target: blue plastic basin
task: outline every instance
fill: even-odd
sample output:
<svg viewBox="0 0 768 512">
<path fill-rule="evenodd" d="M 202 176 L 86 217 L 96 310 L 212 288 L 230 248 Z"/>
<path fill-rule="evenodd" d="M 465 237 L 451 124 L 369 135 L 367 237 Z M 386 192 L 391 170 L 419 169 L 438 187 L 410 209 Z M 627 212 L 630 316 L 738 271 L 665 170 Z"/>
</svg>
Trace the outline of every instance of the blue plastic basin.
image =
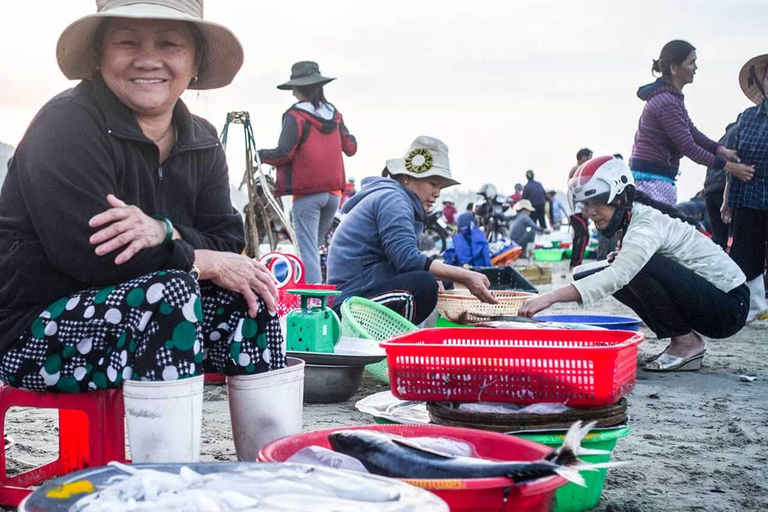
<svg viewBox="0 0 768 512">
<path fill-rule="evenodd" d="M 536 315 L 534 319 L 550 322 L 584 324 L 614 330 L 619 330 L 638 331 L 642 324 L 641 320 L 633 317 L 629 317 L 609 315 L 579 315 L 556 314 L 552 315 Z"/>
</svg>

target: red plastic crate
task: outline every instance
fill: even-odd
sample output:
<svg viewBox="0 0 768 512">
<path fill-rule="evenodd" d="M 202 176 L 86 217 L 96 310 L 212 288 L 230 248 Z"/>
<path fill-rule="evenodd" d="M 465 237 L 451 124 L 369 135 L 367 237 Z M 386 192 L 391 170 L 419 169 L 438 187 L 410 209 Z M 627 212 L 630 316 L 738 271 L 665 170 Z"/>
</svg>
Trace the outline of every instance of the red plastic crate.
<svg viewBox="0 0 768 512">
<path fill-rule="evenodd" d="M 404 334 L 380 343 L 387 353 L 391 391 L 396 397 L 407 400 L 477 402 L 481 401 L 526 404 L 542 402 L 556 402 L 578 407 L 595 407 L 613 404 L 635 387 L 638 346 L 645 338 L 641 332 L 619 331 L 542 329 L 443 329 L 425 329 Z"/>
<path fill-rule="evenodd" d="M 284 462 L 302 448 L 313 445 L 331 449 L 327 436 L 336 431 L 360 429 L 371 430 L 408 437 L 431 436 L 459 439 L 472 444 L 480 457 L 502 461 L 535 461 L 551 453 L 552 448 L 530 441 L 498 433 L 472 429 L 431 425 L 367 425 L 321 430 L 285 437 L 265 445 L 258 454 L 258 460 L 264 462 Z M 441 498 L 450 506 L 451 512 L 546 512 L 550 510 L 550 503 L 557 489 L 567 482 L 561 476 L 552 476 L 517 485 L 507 477 L 468 479 L 402 479 L 408 483 L 429 490 Z"/>
</svg>

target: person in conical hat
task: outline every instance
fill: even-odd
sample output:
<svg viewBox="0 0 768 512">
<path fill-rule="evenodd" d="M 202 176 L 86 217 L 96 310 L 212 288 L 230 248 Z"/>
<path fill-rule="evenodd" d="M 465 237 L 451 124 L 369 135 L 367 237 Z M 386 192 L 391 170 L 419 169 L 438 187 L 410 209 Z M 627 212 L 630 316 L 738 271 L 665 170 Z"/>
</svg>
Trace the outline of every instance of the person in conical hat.
<svg viewBox="0 0 768 512">
<path fill-rule="evenodd" d="M 727 174 L 725 201 L 722 210 L 724 223 L 730 222 L 733 239 L 729 254 L 746 275 L 751 294 L 748 322 L 768 319 L 768 304 L 764 279 L 766 267 L 766 244 L 768 240 L 768 149 L 765 135 L 768 131 L 768 100 L 765 95 L 768 90 L 768 53 L 751 58 L 743 65 L 739 74 L 739 83 L 743 92 L 755 105 L 747 109 L 740 115 L 733 138 L 737 141 L 735 149 L 743 163 L 754 166 L 755 174 L 751 180 L 743 181 Z"/>
<path fill-rule="evenodd" d="M 343 293 L 336 301 L 337 308 L 346 298 L 356 296 L 365 297 L 389 307 L 415 324 L 423 322 L 435 308 L 438 296 L 438 280 L 448 280 L 462 283 L 479 299 L 492 303 L 498 302 L 489 290 L 490 283 L 485 275 L 467 269 L 449 266 L 440 261 L 431 259 L 418 250 L 418 242 L 426 221 L 426 214 L 439 198 L 441 190 L 459 183 L 452 175 L 448 154 L 448 148 L 441 140 L 427 136 L 416 137 L 403 158 L 388 159 L 381 176 L 362 179 L 360 191 L 345 202 L 342 210 L 346 215 L 334 234 L 328 257 L 328 281 Z"/>
<path fill-rule="evenodd" d="M 55 52 L 63 75 L 80 83 L 46 103 L 31 123 L 14 156 L 0 198 L 0 282 L 0 381 L 37 392 L 74 393 L 123 387 L 133 462 L 192 462 L 199 459 L 203 372 L 227 374 L 231 382 L 286 366 L 276 309 L 277 291 L 272 274 L 261 264 L 242 255 L 244 236 L 242 217 L 231 205 L 226 157 L 211 123 L 190 113 L 180 96 L 187 89 L 207 90 L 227 86 L 235 77 L 245 58 L 239 40 L 229 29 L 203 18 L 203 0 L 96 0 L 97 12 L 77 19 L 62 32 Z"/>
</svg>

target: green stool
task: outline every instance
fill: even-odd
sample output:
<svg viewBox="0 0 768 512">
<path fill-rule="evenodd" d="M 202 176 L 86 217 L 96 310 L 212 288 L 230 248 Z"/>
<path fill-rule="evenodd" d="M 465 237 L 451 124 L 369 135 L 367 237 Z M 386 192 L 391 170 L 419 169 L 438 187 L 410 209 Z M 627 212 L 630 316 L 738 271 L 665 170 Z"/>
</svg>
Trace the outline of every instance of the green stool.
<svg viewBox="0 0 768 512">
<path fill-rule="evenodd" d="M 327 307 L 327 297 L 340 295 L 341 291 L 292 289 L 287 292 L 301 297 L 301 308 L 290 311 L 286 317 L 287 325 L 286 347 L 288 351 L 311 352 L 333 353 L 335 345 L 340 337 L 340 321 L 335 312 Z M 309 306 L 308 301 L 312 298 L 320 299 L 320 306 Z"/>
</svg>

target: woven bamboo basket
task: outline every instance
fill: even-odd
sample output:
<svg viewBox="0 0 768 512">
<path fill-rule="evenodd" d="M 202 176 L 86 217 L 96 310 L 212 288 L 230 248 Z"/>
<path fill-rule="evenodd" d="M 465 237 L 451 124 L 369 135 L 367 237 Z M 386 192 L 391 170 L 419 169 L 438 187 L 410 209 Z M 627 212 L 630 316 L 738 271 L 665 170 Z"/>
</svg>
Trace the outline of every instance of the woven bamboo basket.
<svg viewBox="0 0 768 512">
<path fill-rule="evenodd" d="M 462 289 L 442 292 L 438 294 L 437 310 L 440 315 L 450 321 L 465 325 L 471 325 L 489 320 L 495 317 L 506 316 L 516 316 L 518 310 L 527 299 L 537 296 L 535 294 L 526 292 L 502 290 L 491 290 L 492 294 L 499 300 L 498 304 L 490 304 L 482 302 L 471 294 L 468 290 Z"/>
</svg>

